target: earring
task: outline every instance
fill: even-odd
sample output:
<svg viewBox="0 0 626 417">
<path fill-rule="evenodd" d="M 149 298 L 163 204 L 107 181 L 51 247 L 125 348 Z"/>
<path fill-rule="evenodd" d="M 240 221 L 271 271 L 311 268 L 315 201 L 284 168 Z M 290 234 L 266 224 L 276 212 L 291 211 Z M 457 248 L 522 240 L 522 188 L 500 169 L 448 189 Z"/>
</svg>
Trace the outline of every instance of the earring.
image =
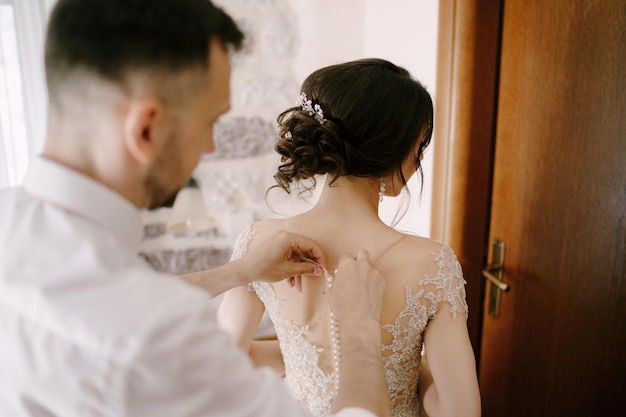
<svg viewBox="0 0 626 417">
<path fill-rule="evenodd" d="M 379 197 L 379 202 L 381 202 L 383 201 L 383 197 L 386 190 L 385 187 L 385 178 L 381 178 L 380 180 Z"/>
</svg>

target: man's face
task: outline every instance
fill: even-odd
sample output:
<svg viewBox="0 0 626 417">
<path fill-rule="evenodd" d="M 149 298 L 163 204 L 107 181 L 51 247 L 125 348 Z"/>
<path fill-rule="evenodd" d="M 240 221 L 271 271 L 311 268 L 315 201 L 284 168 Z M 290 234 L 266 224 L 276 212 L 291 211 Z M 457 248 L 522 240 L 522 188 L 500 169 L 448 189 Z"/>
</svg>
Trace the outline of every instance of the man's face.
<svg viewBox="0 0 626 417">
<path fill-rule="evenodd" d="M 202 153 L 214 151 L 213 129 L 216 122 L 220 116 L 230 109 L 230 62 L 228 52 L 219 41 L 213 40 L 209 60 L 210 67 L 200 91 L 190 97 L 190 102 L 185 113 L 178 117 L 175 125 L 160 152 L 156 155 L 146 180 L 146 192 L 150 200 L 149 209 L 156 209 L 171 200 L 187 182 L 198 163 Z"/>
</svg>

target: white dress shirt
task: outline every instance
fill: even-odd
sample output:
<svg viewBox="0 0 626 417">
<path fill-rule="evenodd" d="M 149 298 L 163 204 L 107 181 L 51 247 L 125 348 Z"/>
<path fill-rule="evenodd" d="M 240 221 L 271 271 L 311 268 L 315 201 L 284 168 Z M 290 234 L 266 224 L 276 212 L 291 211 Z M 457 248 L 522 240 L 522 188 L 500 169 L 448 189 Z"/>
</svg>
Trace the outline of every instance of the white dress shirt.
<svg viewBox="0 0 626 417">
<path fill-rule="evenodd" d="M 207 293 L 175 278 L 152 270 L 137 254 L 142 228 L 138 210 L 120 195 L 87 177 L 49 160 L 38 158 L 31 163 L 22 187 L 0 191 L 0 417 L 40 416 L 79 417 L 102 416 L 182 417 L 191 416 L 309 416 L 292 398 L 279 376 L 269 369 L 254 369 L 250 361 L 217 326 L 214 308 Z M 344 410 L 340 416 L 371 417 L 369 411 L 353 408 Z"/>
</svg>

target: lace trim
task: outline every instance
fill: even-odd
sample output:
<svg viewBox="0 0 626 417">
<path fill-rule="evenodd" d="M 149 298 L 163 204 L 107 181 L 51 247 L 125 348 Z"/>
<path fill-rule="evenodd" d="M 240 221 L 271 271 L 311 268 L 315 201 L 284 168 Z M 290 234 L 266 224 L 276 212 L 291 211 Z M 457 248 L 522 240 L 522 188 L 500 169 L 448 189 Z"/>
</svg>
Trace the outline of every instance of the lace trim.
<svg viewBox="0 0 626 417">
<path fill-rule="evenodd" d="M 265 282 L 253 282 L 252 286 L 259 298 L 263 302 L 276 329 L 277 334 L 285 366 L 285 381 L 296 400 L 307 407 L 315 416 L 322 416 L 329 413 L 331 402 L 335 395 L 334 388 L 335 371 L 328 375 L 319 366 L 319 359 L 324 349 L 311 343 L 307 339 L 309 325 L 301 326 L 284 317 L 280 313 L 280 306 L 284 303 L 283 299 L 277 297 L 272 286 Z"/>
<path fill-rule="evenodd" d="M 243 258 L 247 252 L 251 241 L 255 233 L 252 229 L 252 224 L 248 224 L 244 229 L 237 238 L 234 245 L 232 254 L 230 260 L 232 261 Z"/>
<path fill-rule="evenodd" d="M 433 277 L 426 275 L 425 279 L 419 282 L 418 286 L 434 285 L 438 291 L 433 292 L 429 292 L 424 296 L 430 301 L 431 305 L 429 311 L 429 318 L 435 318 L 438 304 L 443 301 L 450 305 L 450 311 L 454 319 L 458 313 L 465 313 L 466 319 L 469 310 L 466 302 L 465 283 L 461 267 L 452 249 L 446 245 L 442 245 L 439 255 L 433 252 L 430 254 L 437 265 L 437 275 Z"/>
<path fill-rule="evenodd" d="M 388 332 L 392 337 L 392 343 L 382 345 L 384 367 L 388 385 L 390 400 L 394 416 L 416 416 L 421 414 L 417 392 L 421 362 L 421 353 L 423 345 L 423 334 L 429 321 L 435 318 L 442 301 L 450 305 L 450 311 L 454 318 L 460 312 L 468 313 L 465 297 L 464 281 L 461 268 L 452 249 L 444 245 L 438 254 L 434 252 L 430 254 L 437 266 L 437 274 L 434 278 L 425 273 L 425 279 L 418 281 L 418 287 L 414 293 L 409 287 L 405 287 L 405 307 L 396 318 L 393 325 L 389 324 L 383 325 L 382 329 Z"/>
<path fill-rule="evenodd" d="M 391 405 L 395 415 L 397 409 L 401 408 L 419 410 L 419 404 L 417 397 L 417 393 L 423 336 L 422 335 L 428 321 L 427 309 L 420 301 L 424 293 L 423 289 L 413 295 L 409 287 L 405 288 L 406 300 L 405 308 L 397 317 L 394 324 L 386 324 L 381 327 L 392 336 L 392 342 L 388 344 L 382 344 L 383 359 Z"/>
</svg>

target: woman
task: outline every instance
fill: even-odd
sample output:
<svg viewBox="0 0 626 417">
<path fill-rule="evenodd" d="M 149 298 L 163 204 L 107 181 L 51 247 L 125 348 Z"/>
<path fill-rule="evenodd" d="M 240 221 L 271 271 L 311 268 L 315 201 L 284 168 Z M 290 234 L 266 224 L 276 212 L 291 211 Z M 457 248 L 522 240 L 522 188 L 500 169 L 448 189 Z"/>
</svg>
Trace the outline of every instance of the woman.
<svg viewBox="0 0 626 417">
<path fill-rule="evenodd" d="M 402 68 L 381 59 L 365 59 L 327 67 L 314 72 L 305 80 L 298 105 L 287 110 L 278 117 L 280 135 L 275 148 L 281 156 L 281 163 L 275 176 L 278 186 L 289 192 L 292 183 L 324 174 L 328 177 L 317 203 L 308 211 L 290 218 L 267 220 L 251 225 L 240 237 L 233 256 L 237 259 L 279 229 L 300 233 L 316 239 L 325 251 L 329 271 L 333 271 L 342 255 L 354 254 L 364 246 L 371 254 L 370 261 L 386 280 L 386 290 L 381 318 L 382 348 L 392 413 L 396 416 L 476 416 L 480 414 L 480 401 L 473 354 L 466 327 L 467 309 L 462 273 L 453 251 L 447 246 L 426 238 L 401 233 L 384 224 L 378 217 L 378 207 L 383 195 L 397 196 L 406 185 L 407 179 L 417 172 L 422 175 L 420 161 L 431 138 L 433 110 L 432 101 L 427 91 Z M 232 334 L 238 344 L 258 359 L 260 352 L 251 348 L 256 327 L 265 308 L 275 325 L 284 362 L 285 380 L 295 397 L 318 416 L 328 413 L 335 395 L 342 353 L 337 325 L 324 296 L 333 278 L 330 272 L 325 280 L 311 278 L 298 282 L 299 292 L 288 281 L 272 284 L 257 282 L 250 288 L 236 288 L 225 295 L 218 317 L 222 326 Z"/>
</svg>

